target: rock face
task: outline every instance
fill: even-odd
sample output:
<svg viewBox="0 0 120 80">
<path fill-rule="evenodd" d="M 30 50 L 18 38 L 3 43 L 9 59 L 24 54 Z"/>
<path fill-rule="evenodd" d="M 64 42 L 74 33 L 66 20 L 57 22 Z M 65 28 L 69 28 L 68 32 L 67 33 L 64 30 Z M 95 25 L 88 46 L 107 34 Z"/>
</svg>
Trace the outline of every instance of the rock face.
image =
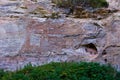
<svg viewBox="0 0 120 80">
<path fill-rule="evenodd" d="M 55 10 L 52 10 L 52 6 L 49 4 L 51 3 L 46 0 L 39 0 L 36 7 L 36 2 L 32 2 L 28 0 L 28 2 L 24 2 L 24 0 L 23 0 L 22 3 L 17 3 L 16 1 L 12 1 L 12 3 L 5 5 L 7 3 L 4 1 L 1 2 L 0 11 L 0 64 L 0 68 L 2 68 L 8 70 L 14 70 L 18 69 L 22 67 L 30 62 L 34 65 L 39 65 L 47 63 L 54 61 L 56 62 L 69 61 L 92 61 L 99 62 L 103 64 L 111 63 L 109 64 L 111 64 L 119 70 L 120 70 L 120 58 L 119 60 L 120 54 L 120 34 L 120 13 L 119 11 L 110 15 L 107 18 L 99 20 L 89 19 L 85 19 L 65 18 L 53 19 L 41 18 L 41 15 L 38 14 L 40 13 L 35 11 L 36 15 L 29 12 L 31 12 L 37 9 L 37 10 L 43 8 L 47 11 L 47 15 L 52 13 Z M 3 15 L 5 14 L 7 9 L 9 11 L 7 15 Z M 48 6 L 44 8 L 44 5 Z M 12 4 L 15 3 L 19 5 Z M 17 15 L 16 12 L 16 8 L 17 10 Z M 31 6 L 33 6 L 32 8 L 31 10 Z M 111 2 L 110 5 L 112 5 Z M 11 8 L 13 9 L 8 9 Z"/>
<path fill-rule="evenodd" d="M 120 51 L 120 39 L 119 41 L 120 37 L 119 33 L 120 35 L 119 31 L 120 25 L 119 27 L 120 23 L 120 18 L 119 17 L 115 17 L 114 19 L 107 23 L 107 24 L 105 28 L 107 35 L 106 33 L 106 37 L 104 37 L 105 41 L 105 45 L 102 50 L 102 57 L 100 57 L 97 59 L 95 60 L 99 62 L 100 60 L 100 62 L 112 64 L 116 69 L 120 70 L 120 64 L 119 66 L 120 62 L 120 59 L 118 57 L 120 56 L 119 51 L 120 53 L 119 49 Z M 120 14 L 116 14 L 114 14 L 118 16 L 119 15 L 120 15 Z"/>
<path fill-rule="evenodd" d="M 111 8 L 118 9 L 120 10 L 120 0 L 106 0 L 109 4 L 110 9 Z"/>
<path fill-rule="evenodd" d="M 13 56 L 17 54 L 21 48 L 23 43 L 24 43 L 26 30 L 25 31 L 25 27 L 22 22 L 22 25 L 21 23 L 17 23 L 17 21 L 13 20 L 9 19 L 11 20 L 6 19 L 2 19 L 0 20 L 1 24 L 0 22 L 1 25 L 0 26 L 1 30 L 0 35 L 0 53 L 1 57 L 4 56 L 9 55 Z"/>
</svg>

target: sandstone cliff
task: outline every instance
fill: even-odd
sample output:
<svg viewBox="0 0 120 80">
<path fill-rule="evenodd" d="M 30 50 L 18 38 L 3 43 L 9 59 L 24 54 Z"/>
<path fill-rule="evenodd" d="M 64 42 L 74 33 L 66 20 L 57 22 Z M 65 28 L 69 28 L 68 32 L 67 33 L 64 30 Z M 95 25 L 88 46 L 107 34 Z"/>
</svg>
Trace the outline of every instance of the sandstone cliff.
<svg viewBox="0 0 120 80">
<path fill-rule="evenodd" d="M 99 62 L 102 64 L 107 64 L 109 63 L 113 65 L 116 69 L 120 70 L 120 31 L 120 1 L 118 0 L 107 0 L 109 3 L 109 8 L 104 10 L 103 8 L 103 13 L 107 11 L 109 9 L 114 12 L 107 14 L 107 17 L 102 17 L 102 19 L 94 18 L 88 17 L 90 18 L 73 18 L 73 16 L 66 17 L 65 14 L 62 13 L 63 10 L 57 8 L 52 4 L 50 0 L 38 0 L 34 1 L 26 0 L 19 0 L 21 1 L 15 0 L 1 0 L 0 7 L 0 68 L 3 68 L 7 70 L 15 70 L 21 67 L 22 67 L 30 62 L 34 65 L 39 65 L 47 63 L 54 61 L 56 62 L 63 61 L 92 61 Z M 56 19 L 51 19 L 51 13 L 53 18 L 54 17 L 53 12 L 57 12 L 61 11 L 61 13 L 54 18 Z M 116 10 L 115 12 L 113 11 Z"/>
</svg>

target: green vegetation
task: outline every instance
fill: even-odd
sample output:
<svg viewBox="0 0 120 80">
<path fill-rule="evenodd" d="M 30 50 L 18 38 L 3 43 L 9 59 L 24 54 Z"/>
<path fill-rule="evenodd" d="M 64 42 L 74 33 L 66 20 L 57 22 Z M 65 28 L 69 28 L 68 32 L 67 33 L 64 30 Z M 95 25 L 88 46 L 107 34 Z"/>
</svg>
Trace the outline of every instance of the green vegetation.
<svg viewBox="0 0 120 80">
<path fill-rule="evenodd" d="M 92 63 L 80 62 L 82 63 L 68 62 L 69 63 L 63 62 L 65 63 L 52 63 L 41 66 L 34 66 L 34 67 L 30 64 L 24 67 L 24 69 L 19 70 L 15 72 L 6 72 L 2 70 L 0 70 L 0 80 L 119 80 L 120 78 L 120 73 L 119 73 L 111 67 L 109 66 L 103 65 L 99 65 L 101 64 L 90 62 Z"/>
<path fill-rule="evenodd" d="M 110 66 L 103 65 L 99 65 L 101 64 L 90 62 L 92 63 L 83 62 L 79 63 L 71 62 L 65 62 L 63 63 L 52 63 L 40 66 L 33 66 L 30 64 L 24 67 L 23 69 L 13 72 L 8 71 L 0 70 L 0 80 L 120 80 L 120 72 L 118 72 Z M 76 17 L 87 17 L 92 15 L 83 9 L 85 9 L 91 7 L 94 9 L 95 8 L 97 8 L 108 7 L 108 3 L 104 0 L 52 0 L 52 2 L 56 4 L 59 7 L 64 8 L 68 8 L 73 9 L 77 10 L 75 14 L 78 16 Z M 39 7 L 32 12 L 30 13 L 35 14 L 42 14 L 44 15 L 49 13 L 41 7 Z M 50 17 L 54 19 L 59 18 L 59 13 L 52 13 Z M 97 14 L 98 13 L 102 14 L 103 13 L 109 13 L 109 11 L 106 12 L 106 10 L 101 10 L 97 11 L 97 10 L 93 13 Z M 22 9 L 26 9 L 28 8 L 23 6 Z M 17 16 L 10 16 L 13 17 L 19 17 Z M 32 0 L 35 2 L 38 0 Z M 84 14 L 86 16 L 80 16 Z M 79 8 L 76 7 L 80 6 L 79 7 Z M 11 0 L 13 1 L 15 0 Z M 75 10 L 71 10 L 73 11 Z M 92 16 L 94 16 L 93 14 Z"/>
<path fill-rule="evenodd" d="M 66 14 L 66 16 L 68 16 L 72 14 L 72 17 L 77 18 L 91 18 L 98 19 L 96 18 L 101 19 L 106 18 L 109 14 L 110 16 L 111 11 L 109 10 L 107 10 L 107 8 L 109 5 L 106 0 L 52 0 L 52 3 L 56 4 L 56 7 L 63 8 L 67 11 L 66 12 L 62 12 Z"/>
<path fill-rule="evenodd" d="M 52 0 L 53 4 L 54 3 L 59 7 L 68 8 L 72 8 L 78 6 L 85 7 L 86 8 L 90 7 L 95 8 L 108 7 L 108 2 L 107 4 L 106 0 Z"/>
</svg>

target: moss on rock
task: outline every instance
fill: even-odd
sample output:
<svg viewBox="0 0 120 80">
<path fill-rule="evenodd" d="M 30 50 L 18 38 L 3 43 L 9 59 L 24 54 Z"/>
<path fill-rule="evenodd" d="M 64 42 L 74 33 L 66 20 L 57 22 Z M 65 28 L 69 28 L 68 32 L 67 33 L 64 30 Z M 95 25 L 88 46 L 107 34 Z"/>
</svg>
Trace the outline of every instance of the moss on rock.
<svg viewBox="0 0 120 80">
<path fill-rule="evenodd" d="M 54 3 L 59 7 L 65 8 L 69 8 L 75 6 L 73 7 L 77 6 L 81 6 L 86 8 L 90 7 L 95 8 L 108 7 L 109 4 L 105 1 L 107 0 L 52 0 L 53 4 Z"/>
</svg>

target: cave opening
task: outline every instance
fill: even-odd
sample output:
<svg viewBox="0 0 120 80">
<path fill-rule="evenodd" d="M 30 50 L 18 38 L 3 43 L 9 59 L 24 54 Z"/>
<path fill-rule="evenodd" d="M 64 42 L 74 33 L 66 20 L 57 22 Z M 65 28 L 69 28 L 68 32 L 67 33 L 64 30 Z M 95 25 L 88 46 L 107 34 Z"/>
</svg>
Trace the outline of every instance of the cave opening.
<svg viewBox="0 0 120 80">
<path fill-rule="evenodd" d="M 89 52 L 91 54 L 97 54 L 97 50 L 98 51 L 96 47 L 93 43 L 89 43 L 89 44 L 82 45 L 85 47 L 86 52 Z"/>
</svg>

